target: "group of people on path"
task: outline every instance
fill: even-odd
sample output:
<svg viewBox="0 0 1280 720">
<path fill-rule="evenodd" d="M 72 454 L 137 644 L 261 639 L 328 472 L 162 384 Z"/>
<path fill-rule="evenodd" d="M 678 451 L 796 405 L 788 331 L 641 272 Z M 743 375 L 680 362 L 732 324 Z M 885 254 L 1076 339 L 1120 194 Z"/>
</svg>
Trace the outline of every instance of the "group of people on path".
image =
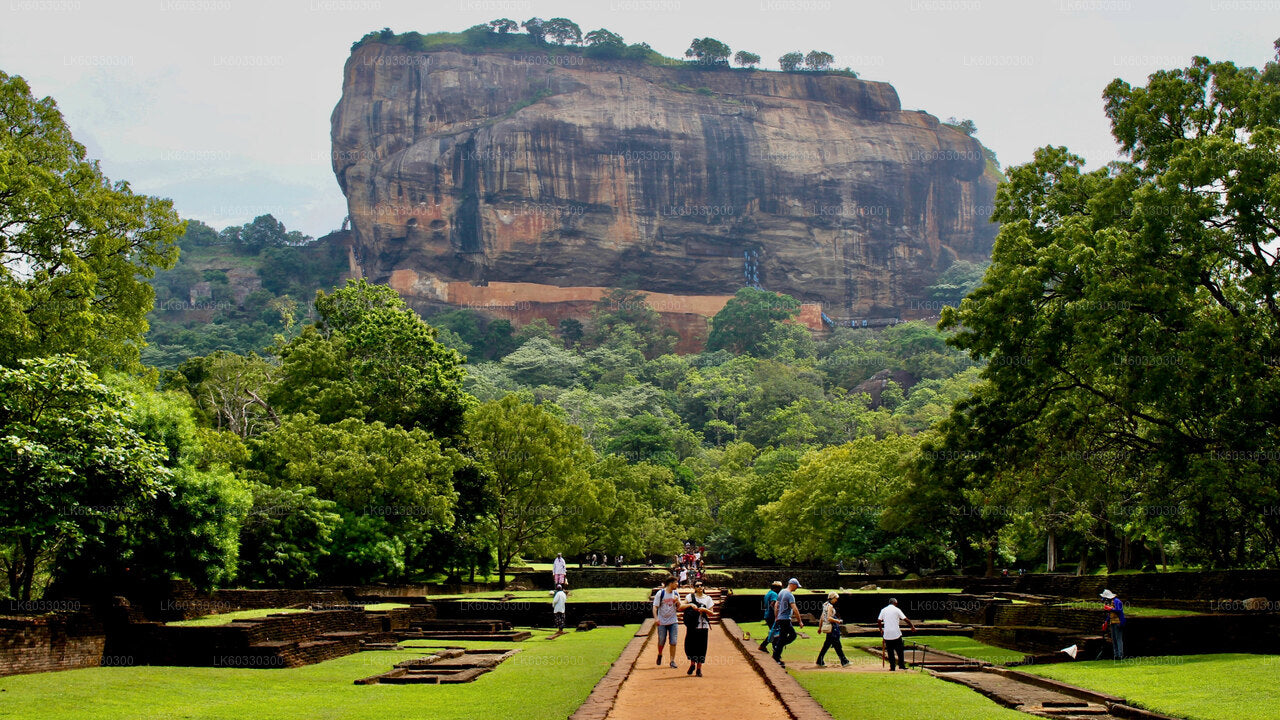
<svg viewBox="0 0 1280 720">
<path fill-rule="evenodd" d="M 764 640 L 759 646 L 760 652 L 767 652 L 772 644 L 772 658 L 783 667 L 782 653 L 784 648 L 797 638 L 797 627 L 803 628 L 803 623 L 794 593 L 801 585 L 798 579 L 792 577 L 784 588 L 780 581 L 775 581 L 764 597 L 764 621 L 769 630 Z M 877 621 L 884 645 L 884 652 L 892 672 L 899 667 L 905 669 L 904 647 L 900 622 L 905 621 L 915 631 L 914 623 L 898 607 L 896 598 L 891 598 L 889 604 L 881 610 Z M 844 622 L 837 609 L 840 593 L 833 591 L 828 593 L 819 620 L 819 633 L 825 637 L 815 664 L 824 668 L 827 651 L 833 650 L 843 666 L 850 664 L 843 651 L 841 640 Z"/>
<path fill-rule="evenodd" d="M 706 658 L 710 628 L 710 620 L 715 604 L 714 599 L 706 593 L 702 580 L 694 581 L 692 592 L 682 596 L 679 590 L 679 579 L 673 575 L 667 577 L 662 586 L 653 596 L 653 616 L 658 629 L 657 665 L 662 666 L 666 646 L 670 644 L 669 666 L 673 669 L 679 668 L 675 658 L 679 632 L 679 622 L 683 614 L 686 634 L 684 652 L 690 664 L 685 674 L 702 677 L 702 671 Z"/>
</svg>

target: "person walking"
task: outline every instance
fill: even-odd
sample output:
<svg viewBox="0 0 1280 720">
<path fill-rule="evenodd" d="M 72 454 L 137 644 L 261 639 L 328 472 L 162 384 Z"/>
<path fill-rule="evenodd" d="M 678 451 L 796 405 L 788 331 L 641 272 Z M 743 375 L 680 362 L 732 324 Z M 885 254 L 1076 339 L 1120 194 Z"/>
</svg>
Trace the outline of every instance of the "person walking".
<svg viewBox="0 0 1280 720">
<path fill-rule="evenodd" d="M 564 632 L 566 612 L 566 604 L 567 598 L 563 585 L 557 584 L 552 600 L 553 619 L 557 630 L 556 634 L 560 634 Z"/>
<path fill-rule="evenodd" d="M 759 650 L 763 652 L 768 652 L 768 646 L 773 639 L 775 634 L 774 625 L 777 615 L 777 603 L 780 591 L 783 587 L 781 581 L 774 581 L 769 590 L 764 597 L 764 622 L 766 626 L 766 636 L 759 646 Z"/>
<path fill-rule="evenodd" d="M 882 635 L 884 646 L 884 652 L 888 659 L 891 672 L 899 666 L 905 670 L 905 658 L 904 645 L 900 622 L 904 620 L 909 624 L 912 632 L 916 631 L 914 624 L 898 607 L 898 602 L 896 598 L 891 598 L 888 605 L 881 610 L 877 622 Z"/>
<path fill-rule="evenodd" d="M 686 603 L 681 604 L 680 609 L 684 614 L 686 633 L 684 652 L 690 663 L 686 675 L 696 674 L 697 678 L 702 676 L 702 667 L 705 662 L 710 629 L 710 614 L 714 606 L 714 599 L 705 593 L 703 582 L 695 582 L 693 593 L 689 595 Z"/>
<path fill-rule="evenodd" d="M 653 616 L 658 629 L 658 645 L 657 664 L 662 665 L 664 647 L 668 639 L 671 647 L 670 668 L 676 668 L 675 656 L 678 637 L 678 608 L 681 603 L 677 587 L 677 579 L 669 575 L 664 581 L 664 586 L 654 595 L 653 608 Z"/>
<path fill-rule="evenodd" d="M 1113 660 L 1124 660 L 1123 628 L 1126 622 L 1123 603 L 1117 595 L 1108 589 L 1104 589 L 1100 596 L 1104 602 L 1103 608 L 1106 613 L 1105 627 L 1109 631 L 1112 647 Z"/>
<path fill-rule="evenodd" d="M 828 593 L 828 600 L 824 604 L 819 624 L 819 632 L 825 636 L 825 640 L 816 662 L 819 667 L 825 667 L 824 657 L 829 649 L 833 649 L 840 660 L 842 667 L 850 664 L 843 651 L 841 640 L 843 622 L 835 608 L 839 600 L 839 592 L 832 591 Z"/>
<path fill-rule="evenodd" d="M 797 578 L 790 578 L 787 587 L 780 592 L 777 603 L 777 616 L 775 622 L 775 631 L 772 638 L 773 648 L 773 659 L 780 665 L 785 668 L 785 664 L 781 658 L 782 650 L 797 638 L 795 627 L 804 627 L 794 596 L 794 591 L 802 586 Z"/>
<path fill-rule="evenodd" d="M 567 585 L 567 565 L 562 553 L 558 553 L 553 562 L 553 583 L 559 586 Z"/>
</svg>

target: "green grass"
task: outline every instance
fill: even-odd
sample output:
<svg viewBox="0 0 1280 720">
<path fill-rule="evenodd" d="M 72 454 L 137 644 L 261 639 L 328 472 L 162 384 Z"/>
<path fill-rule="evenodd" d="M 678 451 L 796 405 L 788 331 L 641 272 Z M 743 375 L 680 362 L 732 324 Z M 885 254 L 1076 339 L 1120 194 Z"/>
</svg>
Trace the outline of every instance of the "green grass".
<svg viewBox="0 0 1280 720">
<path fill-rule="evenodd" d="M 642 601 L 648 599 L 649 588 L 627 588 L 606 587 L 602 588 L 592 588 L 570 589 L 567 602 L 625 602 Z M 539 600 L 551 603 L 552 591 L 536 590 L 538 591 L 516 591 L 509 593 L 489 591 L 490 592 L 447 595 L 431 595 L 427 600 L 456 599 L 483 601 L 493 601 L 508 594 L 512 595 L 518 600 Z"/>
<path fill-rule="evenodd" d="M 907 642 L 927 645 L 935 649 L 989 662 L 998 665 L 1004 665 L 1022 660 L 1026 654 L 1020 652 L 982 643 L 968 637 L 958 636 L 931 636 L 925 635 L 917 636 L 907 635 Z"/>
<path fill-rule="evenodd" d="M 838 720 L 897 720 L 910 717 L 929 718 L 933 720 L 1017 720 L 1028 716 L 1001 706 L 970 689 L 916 672 L 878 673 L 842 673 L 829 670 L 799 671 L 791 670 L 792 674 L 806 690 Z"/>
<path fill-rule="evenodd" d="M 1275 681 L 1280 673 L 1280 655 L 1214 654 L 1210 655 L 1133 658 L 1122 661 L 1090 661 L 1020 668 L 1039 675 L 1122 697 L 1147 709 L 1195 720 L 1280 720 L 1280 685 Z"/>
<path fill-rule="evenodd" d="M 168 625 L 193 627 L 198 626 L 216 626 L 228 624 L 237 619 L 253 619 L 279 613 L 291 613 L 306 612 L 307 608 L 260 608 L 255 609 L 208 615 L 193 619 L 167 623 Z M 365 604 L 364 609 L 372 611 L 378 611 L 409 607 L 409 604 L 393 603 Z"/>
<path fill-rule="evenodd" d="M 203 616 L 198 618 L 167 623 L 168 625 L 189 627 L 206 626 L 216 626 L 228 624 L 237 619 L 249 619 L 258 618 L 277 613 L 293 613 L 306 612 L 306 608 L 260 608 Z"/>
<path fill-rule="evenodd" d="M 453 643 L 469 647 L 517 647 L 523 651 L 473 683 L 435 686 L 354 685 L 353 680 L 390 670 L 395 662 L 425 655 L 427 650 L 365 652 L 297 669 L 255 669 L 136 667 L 96 668 L 0 678 L 0 718 L 79 720 L 151 720 L 155 718 L 182 718 L 188 720 L 379 720 L 429 717 L 433 720 L 469 720 L 475 718 L 519 718 L 523 720 L 561 720 L 574 712 L 634 634 L 635 628 L 604 627 L 588 633 L 570 633 L 550 642 L 543 630 L 521 643 Z"/>
</svg>

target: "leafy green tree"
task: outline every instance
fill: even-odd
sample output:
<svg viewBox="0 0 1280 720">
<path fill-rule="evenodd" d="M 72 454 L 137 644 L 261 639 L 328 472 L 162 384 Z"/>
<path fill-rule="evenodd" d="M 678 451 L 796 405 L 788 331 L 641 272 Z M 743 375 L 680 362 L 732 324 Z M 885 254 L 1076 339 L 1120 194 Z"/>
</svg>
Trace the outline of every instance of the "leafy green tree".
<svg viewBox="0 0 1280 720">
<path fill-rule="evenodd" d="M 579 46 L 582 42 L 582 33 L 580 27 L 569 19 L 560 17 L 548 20 L 543 26 L 546 36 L 550 38 L 558 45 L 572 44 Z"/>
<path fill-rule="evenodd" d="M 578 506 L 592 491 L 587 468 L 595 461 L 594 453 L 583 439 L 579 429 L 559 419 L 545 408 L 522 401 L 518 396 L 510 395 L 502 399 L 482 404 L 468 413 L 468 433 L 476 452 L 477 461 L 488 477 L 497 506 L 495 514 L 499 582 L 504 584 L 513 558 L 528 552 L 555 552 L 548 545 L 557 538 L 569 534 Z"/>
<path fill-rule="evenodd" d="M 711 330 L 707 343 L 707 350 L 725 349 L 735 353 L 758 354 L 763 338 L 775 324 L 795 317 L 799 313 L 800 303 L 789 295 L 747 287 L 740 289 L 712 319 Z"/>
<path fill-rule="evenodd" d="M 606 345 L 616 348 L 630 347 L 641 351 L 645 357 L 653 357 L 670 352 L 679 336 L 671 329 L 663 327 L 659 313 L 648 304 L 647 295 L 637 290 L 614 289 L 605 293 L 593 308 L 587 341 L 594 346 Z"/>
<path fill-rule="evenodd" d="M 939 306 L 944 305 L 958 306 L 961 300 L 981 284 L 987 264 L 960 260 L 955 262 L 936 279 L 933 284 L 925 289 L 928 299 Z"/>
<path fill-rule="evenodd" d="M 733 60 L 738 66 L 752 68 L 761 62 L 761 56 L 744 50 L 739 50 L 734 56 Z"/>
<path fill-rule="evenodd" d="M 541 19 L 537 17 L 533 17 L 521 23 L 521 26 L 535 43 L 540 44 L 544 44 L 547 33 L 546 23 Z"/>
<path fill-rule="evenodd" d="M 713 38 L 707 37 L 705 38 L 695 38 L 685 52 L 685 56 L 693 59 L 697 63 L 709 66 L 727 66 L 731 51 L 727 45 Z"/>
<path fill-rule="evenodd" d="M 136 366 L 155 293 L 147 282 L 157 268 L 173 267 L 179 249 L 174 245 L 184 229 L 169 200 L 133 194 L 125 182 L 111 182 L 74 139 L 51 97 L 36 101 L 23 78 L 0 72 L 0 117 L 6 131 L 0 135 L 0 154 L 5 170 L 0 176 L 0 365 L 14 367 L 20 358 L 75 353 L 96 368 Z"/>
<path fill-rule="evenodd" d="M 825 71 L 830 69 L 834 61 L 834 57 L 829 53 L 822 51 L 811 50 L 804 58 L 804 64 L 807 70 L 812 71 Z"/>
<path fill-rule="evenodd" d="M 625 43 L 623 37 L 604 28 L 600 28 L 589 32 L 585 36 L 586 44 L 591 47 L 596 48 L 606 47 L 620 49 L 625 48 Z"/>
<path fill-rule="evenodd" d="M 164 448 L 142 437 L 128 422 L 123 398 L 108 388 L 82 362 L 62 355 L 48 358 L 19 360 L 16 367 L 0 367 L 0 528 L 0 544 L 8 548 L 6 571 L 9 595 L 20 600 L 31 600 L 37 581 L 56 571 L 59 558 L 77 552 L 89 537 L 120 514 L 139 511 L 167 488 L 172 476 L 164 462 Z"/>
<path fill-rule="evenodd" d="M 989 444 L 990 464 L 975 471 L 974 484 L 990 484 L 1002 476 L 1028 477 L 1033 465 L 1068 451 L 1062 426 L 1093 440 L 1089 450 L 1131 452 L 1131 465 L 1148 469 L 1131 492 L 1153 502 L 1184 508 L 1185 515 L 1148 524 L 1142 534 L 1172 532 L 1193 559 L 1212 565 L 1279 564 L 1280 518 L 1262 510 L 1280 499 L 1278 465 L 1263 458 L 1280 437 L 1272 409 L 1280 395 L 1273 359 L 1280 354 L 1280 306 L 1274 247 L 1280 202 L 1280 88 L 1264 82 L 1259 71 L 1197 57 L 1189 68 L 1156 72 L 1142 88 L 1114 80 L 1103 93 L 1113 134 L 1129 159 L 1091 172 L 1064 148 L 1041 148 L 1029 164 L 1012 169 L 997 195 L 994 219 L 1002 223 L 986 282 L 956 309 L 944 312 L 943 325 L 957 330 L 953 343 L 985 361 L 982 415 L 968 405 L 957 409 L 968 421 L 949 426 L 947 441 L 970 447 L 980 438 Z"/>
<path fill-rule="evenodd" d="M 576 382 L 583 365 L 582 357 L 557 345 L 548 339 L 539 337 L 526 342 L 513 352 L 502 359 L 502 364 L 508 368 L 513 378 L 522 383 L 529 385 L 551 385 L 563 387 L 571 386 Z"/>
<path fill-rule="evenodd" d="M 333 532 L 342 519 L 335 511 L 336 503 L 318 498 L 314 486 L 274 486 L 255 482 L 250 484 L 253 500 L 240 534 L 240 563 L 237 577 L 241 582 L 264 587 L 301 587 L 314 583 L 320 576 L 321 565 L 330 557 Z"/>
<path fill-rule="evenodd" d="M 315 415 L 293 415 L 283 421 L 279 427 L 254 439 L 250 445 L 253 453 L 248 478 L 273 487 L 290 488 L 315 487 L 317 499 L 336 502 L 335 511 L 343 518 L 333 530 L 333 561 L 325 579 L 350 582 L 402 579 L 433 531 L 451 528 L 456 497 L 451 477 L 465 463 L 455 450 L 445 448 L 427 432 L 349 418 L 330 424 L 320 423 Z"/>
<path fill-rule="evenodd" d="M 805 454 L 786 489 L 778 499 L 759 509 L 764 525 L 761 555 L 785 562 L 825 561 L 829 563 L 842 558 L 880 559 L 879 553 L 889 539 L 880 527 L 881 518 L 892 498 L 904 488 L 906 467 L 917 449 L 917 441 L 909 436 L 891 436 L 881 440 L 865 436 L 845 445 L 828 447 Z"/>
<path fill-rule="evenodd" d="M 490 21 L 487 25 L 494 31 L 502 35 L 513 32 L 519 28 L 519 24 L 513 20 L 506 18 L 501 18 Z"/>
<path fill-rule="evenodd" d="M 317 293 L 316 306 L 320 321 L 281 349 L 280 381 L 274 385 L 268 402 L 281 413 L 317 412 L 325 423 L 346 417 L 380 421 L 409 429 L 422 428 L 442 439 L 456 438 L 462 431 L 463 414 L 473 401 L 463 390 L 462 357 L 436 341 L 434 329 L 423 322 L 391 288 L 354 280 L 331 294 Z"/>
<path fill-rule="evenodd" d="M 584 329 L 583 324 L 579 320 L 572 318 L 564 318 L 558 325 L 559 335 L 567 348 L 573 346 L 583 339 L 584 333 Z"/>
<path fill-rule="evenodd" d="M 782 71 L 789 72 L 797 70 L 804 61 L 805 55 L 799 52 L 789 52 L 779 57 L 779 64 Z"/>
</svg>

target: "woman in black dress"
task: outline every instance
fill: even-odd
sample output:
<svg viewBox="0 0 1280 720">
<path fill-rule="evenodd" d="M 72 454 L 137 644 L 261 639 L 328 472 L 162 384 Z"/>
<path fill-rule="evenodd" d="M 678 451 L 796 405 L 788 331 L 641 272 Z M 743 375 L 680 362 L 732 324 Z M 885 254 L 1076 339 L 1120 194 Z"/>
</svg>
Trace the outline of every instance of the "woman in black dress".
<svg viewBox="0 0 1280 720">
<path fill-rule="evenodd" d="M 688 596 L 688 601 L 678 608 L 683 612 L 686 636 L 684 650 L 686 657 L 691 661 L 687 674 L 701 676 L 707 650 L 710 627 L 709 617 L 714 604 L 713 598 L 705 593 L 702 581 L 694 583 L 694 593 Z"/>
</svg>

